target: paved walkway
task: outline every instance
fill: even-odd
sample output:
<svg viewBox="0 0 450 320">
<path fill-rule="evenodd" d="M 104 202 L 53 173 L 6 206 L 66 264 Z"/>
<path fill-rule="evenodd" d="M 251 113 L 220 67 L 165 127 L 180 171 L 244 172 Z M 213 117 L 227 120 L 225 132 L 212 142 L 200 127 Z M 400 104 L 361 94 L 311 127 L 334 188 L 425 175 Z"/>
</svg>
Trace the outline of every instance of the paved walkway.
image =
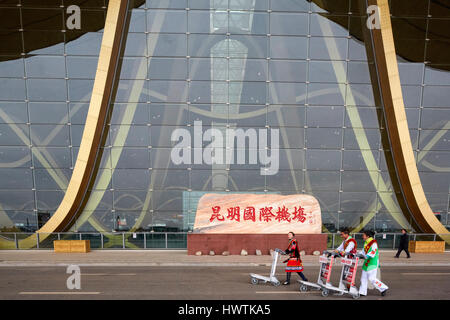
<svg viewBox="0 0 450 320">
<path fill-rule="evenodd" d="M 267 255 L 259 256 L 254 255 L 244 256 L 237 255 L 223 256 L 219 255 L 213 256 L 203 256 L 187 255 L 187 251 L 183 250 L 95 250 L 85 254 L 75 253 L 55 253 L 50 250 L 0 250 L 0 267 L 23 266 L 53 266 L 74 264 L 78 265 L 101 266 L 213 266 L 270 266 L 272 261 L 271 256 Z M 381 266 L 450 266 L 450 252 L 438 254 L 416 254 L 412 253 L 410 259 L 407 260 L 404 252 L 399 259 L 394 258 L 396 251 L 390 250 L 380 251 Z M 307 255 L 302 257 L 305 266 L 318 266 L 318 256 Z M 280 260 L 284 260 L 282 256 Z"/>
</svg>

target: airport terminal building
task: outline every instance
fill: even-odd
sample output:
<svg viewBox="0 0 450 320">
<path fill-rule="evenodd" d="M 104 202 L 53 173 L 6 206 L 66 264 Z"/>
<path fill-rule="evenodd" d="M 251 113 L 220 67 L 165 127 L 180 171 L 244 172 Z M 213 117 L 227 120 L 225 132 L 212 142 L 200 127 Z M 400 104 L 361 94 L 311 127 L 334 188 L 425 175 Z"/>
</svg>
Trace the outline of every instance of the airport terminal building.
<svg viewBox="0 0 450 320">
<path fill-rule="evenodd" d="M 415 232 L 440 233 L 449 232 L 450 219 L 450 0 L 61 0 L 0 0 L 0 225 L 3 247 L 13 240 L 8 234 L 15 232 L 91 232 L 108 234 L 114 231 L 187 233 L 192 230 L 199 198 L 206 193 L 310 194 L 319 200 L 322 218 L 322 232 L 329 233 L 348 228 L 353 232 L 370 229 L 380 232 L 398 232 L 402 227 Z"/>
</svg>

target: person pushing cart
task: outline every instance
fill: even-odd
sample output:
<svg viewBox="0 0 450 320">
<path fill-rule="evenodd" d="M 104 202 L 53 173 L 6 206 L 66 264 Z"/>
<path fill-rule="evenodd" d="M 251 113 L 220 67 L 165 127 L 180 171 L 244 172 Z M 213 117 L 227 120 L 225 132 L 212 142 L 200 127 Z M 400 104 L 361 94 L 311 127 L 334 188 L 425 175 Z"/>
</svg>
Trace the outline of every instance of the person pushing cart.
<svg viewBox="0 0 450 320">
<path fill-rule="evenodd" d="M 293 272 L 297 272 L 303 281 L 308 281 L 302 272 L 303 270 L 303 266 L 302 261 L 300 256 L 300 252 L 298 247 L 298 243 L 293 232 L 288 232 L 289 243 L 288 247 L 284 253 L 289 254 L 289 258 L 284 261 L 287 265 L 285 270 L 286 272 L 286 280 L 282 285 L 290 285 L 291 273 Z"/>
<path fill-rule="evenodd" d="M 370 282 L 376 289 L 380 291 L 382 296 L 385 296 L 388 289 L 388 286 L 379 280 L 379 275 L 377 278 L 377 273 L 380 269 L 379 254 L 378 246 L 376 240 L 373 238 L 375 234 L 371 231 L 363 231 L 364 246 L 364 250 L 359 253 L 366 258 L 365 259 L 362 268 L 361 282 L 359 290 L 359 294 L 366 297 L 367 293 L 368 282 Z"/>
<path fill-rule="evenodd" d="M 343 229 L 340 233 L 341 238 L 344 240 L 339 247 L 334 250 L 338 253 L 342 256 L 346 256 L 344 255 L 349 254 L 355 255 L 357 251 L 357 243 L 355 239 L 351 236 L 350 237 L 350 233 L 348 229 Z"/>
</svg>

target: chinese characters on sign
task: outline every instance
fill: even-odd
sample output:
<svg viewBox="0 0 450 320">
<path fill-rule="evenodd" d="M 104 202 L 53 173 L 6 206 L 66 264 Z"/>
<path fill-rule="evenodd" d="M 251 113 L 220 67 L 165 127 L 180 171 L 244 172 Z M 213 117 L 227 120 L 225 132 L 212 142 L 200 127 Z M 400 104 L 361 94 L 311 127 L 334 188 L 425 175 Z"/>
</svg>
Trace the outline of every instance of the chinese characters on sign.
<svg viewBox="0 0 450 320">
<path fill-rule="evenodd" d="M 291 224 L 291 221 L 296 222 L 304 223 L 306 220 L 306 216 L 303 207 L 299 206 L 294 207 L 294 209 L 291 213 L 284 205 L 277 208 L 276 213 L 273 207 L 266 206 L 258 209 L 257 211 L 255 207 L 251 206 L 243 208 L 243 221 L 251 221 L 256 222 L 257 216 L 256 212 L 259 213 L 258 217 L 259 221 L 266 222 L 271 222 L 273 218 L 273 220 L 279 222 L 285 221 Z M 212 213 L 209 221 L 213 222 L 214 220 L 223 221 L 226 219 L 232 221 L 241 222 L 241 207 L 239 206 L 232 207 L 226 208 L 227 215 L 226 217 L 220 213 L 222 207 L 218 206 L 211 207 Z"/>
<path fill-rule="evenodd" d="M 254 194 L 242 193 L 206 193 L 199 199 L 195 215 L 194 232 L 198 233 L 255 234 L 279 234 L 286 233 L 291 231 L 297 234 L 320 234 L 322 231 L 322 226 L 320 206 L 317 200 L 313 196 L 307 195 Z"/>
</svg>

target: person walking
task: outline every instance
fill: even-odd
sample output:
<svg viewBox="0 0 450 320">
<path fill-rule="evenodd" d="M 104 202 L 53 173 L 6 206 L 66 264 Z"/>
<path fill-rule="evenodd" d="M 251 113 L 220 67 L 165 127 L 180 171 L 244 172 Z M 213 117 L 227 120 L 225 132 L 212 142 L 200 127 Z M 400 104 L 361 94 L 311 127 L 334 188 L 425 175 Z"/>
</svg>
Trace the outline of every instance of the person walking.
<svg viewBox="0 0 450 320">
<path fill-rule="evenodd" d="M 401 229 L 402 234 L 400 238 L 400 241 L 398 251 L 396 255 L 395 254 L 395 258 L 399 258 L 400 255 L 402 251 L 405 251 L 407 255 L 407 258 L 410 258 L 410 254 L 408 250 L 409 242 L 409 237 L 406 229 Z"/>
<path fill-rule="evenodd" d="M 340 253 L 341 256 L 345 256 L 347 254 L 356 254 L 357 250 L 357 244 L 355 239 L 351 236 L 350 237 L 350 233 L 348 229 L 343 229 L 340 233 L 341 238 L 344 240 L 339 247 L 335 249 L 335 253 L 336 252 Z"/>
<path fill-rule="evenodd" d="M 376 241 L 374 238 L 374 233 L 371 231 L 363 231 L 364 246 L 364 250 L 359 253 L 365 257 L 362 269 L 361 282 L 359 292 L 361 296 L 366 296 L 367 292 L 368 282 L 370 282 L 376 289 L 380 291 L 382 296 L 385 296 L 388 289 L 388 286 L 379 280 L 380 276 L 377 276 L 380 267 L 378 246 Z"/>
<path fill-rule="evenodd" d="M 293 272 L 297 272 L 303 281 L 308 281 L 304 275 L 302 271 L 303 271 L 303 267 L 297 240 L 295 239 L 295 235 L 293 232 L 289 232 L 288 235 L 289 243 L 287 248 L 284 253 L 289 254 L 289 258 L 282 262 L 284 263 L 288 262 L 285 270 L 286 272 L 286 280 L 282 285 L 290 285 L 291 273 Z"/>
</svg>

